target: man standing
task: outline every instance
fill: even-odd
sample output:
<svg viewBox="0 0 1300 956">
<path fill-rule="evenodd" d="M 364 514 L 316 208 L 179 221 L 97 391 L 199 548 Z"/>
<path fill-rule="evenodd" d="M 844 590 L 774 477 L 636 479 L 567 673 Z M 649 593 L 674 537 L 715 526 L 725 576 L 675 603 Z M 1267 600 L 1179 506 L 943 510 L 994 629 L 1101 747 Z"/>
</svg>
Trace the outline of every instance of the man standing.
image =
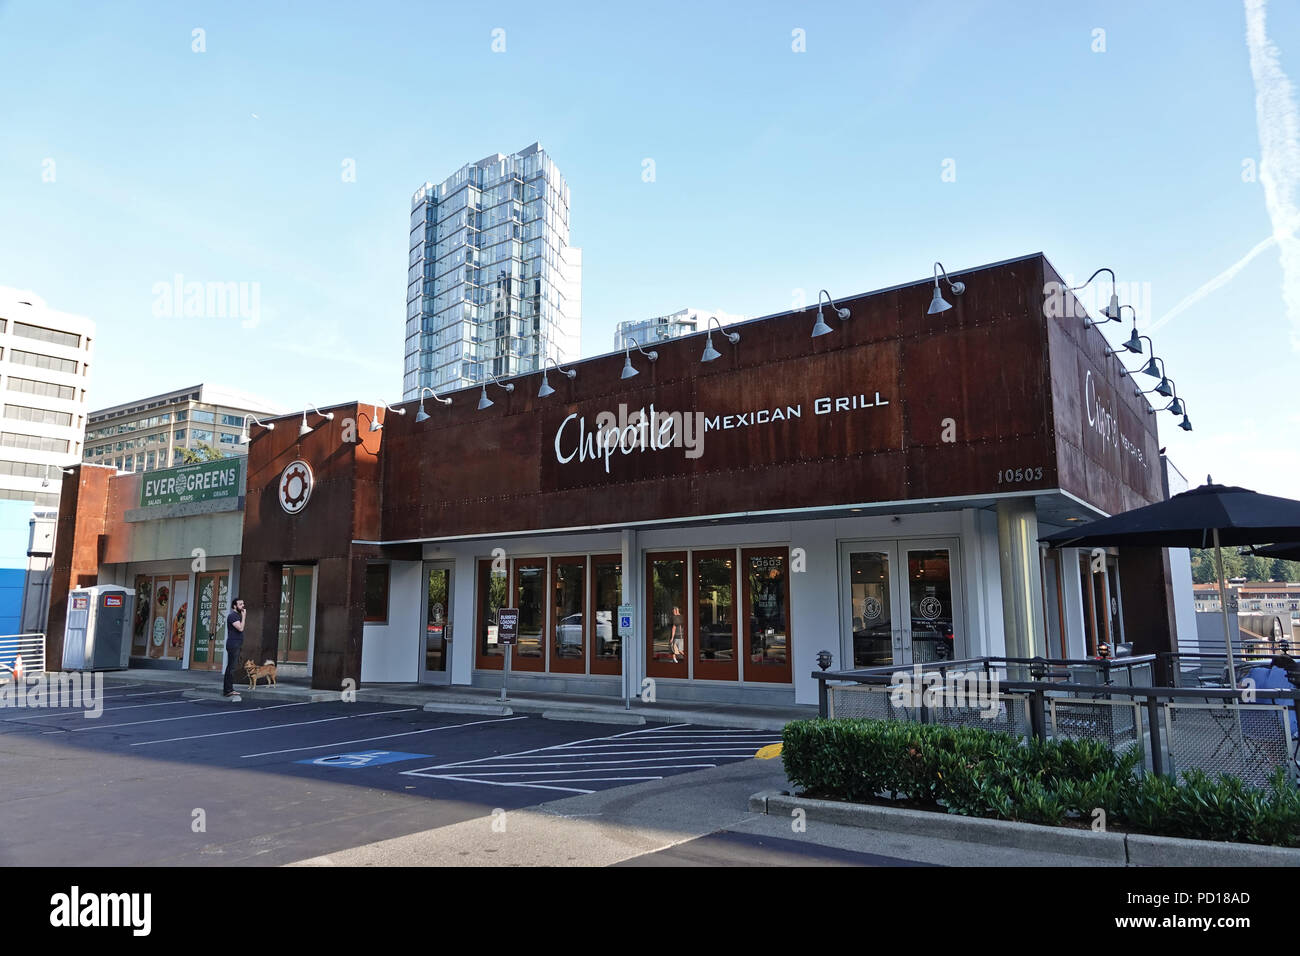
<svg viewBox="0 0 1300 956">
<path fill-rule="evenodd" d="M 239 657 L 243 641 L 246 616 L 246 605 L 242 599 L 236 597 L 227 616 L 226 658 L 227 662 L 223 684 L 223 696 L 234 701 L 242 700 L 233 687 Z"/>
</svg>

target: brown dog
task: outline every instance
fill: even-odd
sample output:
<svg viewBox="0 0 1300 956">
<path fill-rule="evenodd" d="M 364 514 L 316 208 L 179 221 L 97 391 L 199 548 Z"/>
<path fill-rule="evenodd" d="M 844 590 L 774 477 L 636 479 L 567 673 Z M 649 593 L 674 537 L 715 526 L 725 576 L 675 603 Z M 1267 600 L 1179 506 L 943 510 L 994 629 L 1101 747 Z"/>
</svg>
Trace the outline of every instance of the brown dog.
<svg viewBox="0 0 1300 956">
<path fill-rule="evenodd" d="M 274 660 L 269 660 L 259 666 L 250 660 L 245 662 L 245 670 L 249 680 L 249 690 L 254 689 L 258 680 L 263 677 L 267 677 L 269 686 L 275 686 L 277 669 Z"/>
</svg>

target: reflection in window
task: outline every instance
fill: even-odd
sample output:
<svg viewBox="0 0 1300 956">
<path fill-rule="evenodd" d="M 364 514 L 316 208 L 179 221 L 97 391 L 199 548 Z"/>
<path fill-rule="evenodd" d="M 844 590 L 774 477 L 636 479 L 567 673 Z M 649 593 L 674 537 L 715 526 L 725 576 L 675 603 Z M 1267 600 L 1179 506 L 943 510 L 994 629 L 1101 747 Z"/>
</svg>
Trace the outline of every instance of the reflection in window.
<svg viewBox="0 0 1300 956">
<path fill-rule="evenodd" d="M 749 664 L 768 665 L 786 665 L 788 657 L 788 630 L 786 608 L 786 583 L 787 561 L 785 555 L 747 555 L 745 564 L 748 577 L 749 609 Z"/>
<path fill-rule="evenodd" d="M 892 635 L 893 629 L 888 555 L 876 551 L 849 554 L 854 666 L 859 667 L 885 666 L 893 663 Z"/>
<path fill-rule="evenodd" d="M 620 603 L 622 570 L 621 560 L 593 559 L 593 610 L 594 628 L 592 636 L 593 648 L 591 669 L 593 673 L 611 673 L 616 674 L 621 672 L 621 641 L 618 635 L 617 612 Z"/>
<path fill-rule="evenodd" d="M 701 660 L 734 661 L 736 657 L 734 618 L 734 557 L 701 557 L 696 564 L 697 612 L 698 618 L 696 622 L 698 655 Z"/>
<path fill-rule="evenodd" d="M 515 562 L 516 582 L 516 598 L 519 615 L 517 642 L 514 653 L 517 658 L 541 658 L 544 654 L 543 636 L 546 609 L 545 602 L 545 560 L 535 563 Z"/>
<path fill-rule="evenodd" d="M 552 612 L 554 639 L 551 652 L 553 668 L 571 663 L 573 671 L 582 671 L 585 646 L 583 609 L 584 601 L 585 559 L 555 559 L 553 563 L 554 602 Z"/>
<path fill-rule="evenodd" d="M 656 662 L 685 663 L 685 598 L 684 561 L 678 558 L 652 558 L 650 563 L 653 600 L 651 611 L 651 660 Z"/>
<path fill-rule="evenodd" d="M 489 657 L 504 656 L 504 650 L 498 639 L 498 628 L 499 610 L 506 605 L 508 589 L 508 577 L 504 570 L 492 571 L 492 560 L 479 561 L 480 581 L 479 594 L 478 635 L 479 655 Z"/>
</svg>

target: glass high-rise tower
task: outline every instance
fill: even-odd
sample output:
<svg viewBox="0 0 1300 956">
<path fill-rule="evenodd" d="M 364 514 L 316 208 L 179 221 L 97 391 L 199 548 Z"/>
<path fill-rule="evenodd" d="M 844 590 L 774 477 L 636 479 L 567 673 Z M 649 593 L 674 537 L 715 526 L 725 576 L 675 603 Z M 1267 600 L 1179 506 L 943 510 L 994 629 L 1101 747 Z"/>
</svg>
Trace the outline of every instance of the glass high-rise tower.
<svg viewBox="0 0 1300 956">
<path fill-rule="evenodd" d="M 412 196 L 403 399 L 415 399 L 426 385 L 440 393 L 476 384 L 491 376 L 507 376 L 540 370 L 549 358 L 561 363 L 578 359 L 581 317 L 581 250 L 569 245 L 569 192 L 566 182 L 546 152 L 536 143 L 512 155 L 495 154 L 467 165 L 440 184 L 427 183 Z"/>
</svg>

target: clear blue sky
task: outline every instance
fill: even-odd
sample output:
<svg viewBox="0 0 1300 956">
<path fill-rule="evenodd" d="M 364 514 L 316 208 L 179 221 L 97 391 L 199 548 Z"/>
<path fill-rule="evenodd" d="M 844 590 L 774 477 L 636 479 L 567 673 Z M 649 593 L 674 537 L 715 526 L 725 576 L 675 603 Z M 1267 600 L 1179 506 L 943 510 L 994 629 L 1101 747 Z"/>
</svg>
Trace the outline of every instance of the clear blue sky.
<svg viewBox="0 0 1300 956">
<path fill-rule="evenodd" d="M 1104 264 L 1135 287 L 1145 329 L 1275 231 L 1260 182 L 1242 182 L 1242 161 L 1262 152 L 1242 3 L 1037 2 L 528 4 L 0 2 L 0 284 L 35 290 L 52 306 L 98 322 L 94 407 L 207 380 L 249 390 L 289 406 L 400 398 L 409 201 L 414 189 L 484 155 L 542 142 L 569 180 L 573 241 L 584 249 L 583 355 L 610 350 L 615 323 L 693 305 L 755 315 L 788 309 L 797 289 L 847 295 L 924 277 L 937 257 L 953 270 L 1038 251 L 1079 280 Z M 1161 441 L 1194 484 L 1206 477 L 1300 497 L 1300 407 L 1295 390 L 1297 360 L 1277 244 L 1153 333 L 1197 430 L 1188 436 L 1162 414 Z M 154 287 L 179 273 L 188 281 L 260 283 L 260 322 L 154 316 Z M 1281 69 L 1300 85 L 1300 5 L 1272 0 L 1267 23 Z M 807 52 L 792 52 L 792 30 L 805 30 Z M 506 52 L 492 52 L 493 29 L 505 29 Z M 192 52 L 194 28 L 205 30 L 206 53 Z M 655 160 L 656 181 L 642 181 L 643 159 Z M 941 180 L 943 160 L 955 160 L 956 181 Z M 1105 30 L 1105 52 L 1093 52 L 1095 29 Z M 355 160 L 356 182 L 341 177 L 347 159 Z"/>
</svg>

